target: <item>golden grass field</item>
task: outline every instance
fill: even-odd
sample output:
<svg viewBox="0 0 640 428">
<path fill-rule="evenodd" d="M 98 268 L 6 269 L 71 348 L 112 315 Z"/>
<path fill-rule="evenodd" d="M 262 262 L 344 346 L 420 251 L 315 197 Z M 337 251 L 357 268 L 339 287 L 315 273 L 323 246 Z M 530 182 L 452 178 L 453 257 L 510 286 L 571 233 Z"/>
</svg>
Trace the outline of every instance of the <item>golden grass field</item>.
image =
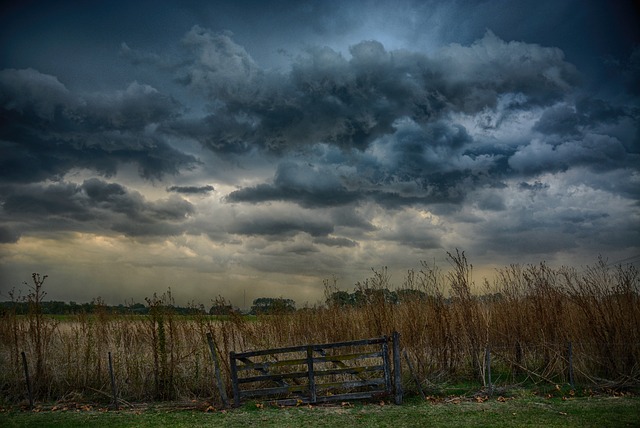
<svg viewBox="0 0 640 428">
<path fill-rule="evenodd" d="M 413 365 L 414 374 L 425 388 L 437 391 L 439 386 L 467 380 L 482 387 L 485 348 L 491 347 L 493 380 L 497 384 L 567 385 L 568 381 L 567 344 L 572 342 L 575 379 L 580 388 L 636 388 L 640 380 L 640 279 L 634 266 L 609 266 L 603 259 L 581 271 L 567 267 L 554 269 L 546 265 L 508 266 L 498 271 L 495 283 L 481 285 L 483 293 L 475 293 L 471 269 L 463 253 L 450 254 L 451 269 L 445 272 L 424 262 L 418 271 L 410 271 L 400 289 L 422 291 L 399 302 L 388 302 L 383 290 L 393 288 L 384 268 L 355 286 L 367 300 L 358 306 L 323 305 L 287 313 L 251 317 L 237 314 L 223 317 L 203 315 L 179 316 L 172 312 L 170 292 L 147 299 L 150 314 L 141 316 L 114 315 L 99 307 L 94 314 L 71 315 L 55 319 L 39 312 L 36 286 L 28 297 L 32 304 L 27 316 L 4 311 L 0 326 L 0 385 L 5 402 L 18 403 L 25 401 L 25 383 L 21 352 L 27 357 L 35 399 L 45 401 L 68 400 L 109 400 L 111 390 L 107 355 L 111 352 L 118 394 L 123 401 L 210 399 L 214 403 L 219 401 L 206 334 L 211 332 L 221 357 L 223 378 L 229 387 L 229 352 L 314 343 L 325 343 L 389 335 L 393 330 L 400 333 L 401 347 Z M 416 388 L 406 366 L 402 368 L 409 392 Z M 338 289 L 332 281 L 324 280 L 328 297 Z"/>
</svg>

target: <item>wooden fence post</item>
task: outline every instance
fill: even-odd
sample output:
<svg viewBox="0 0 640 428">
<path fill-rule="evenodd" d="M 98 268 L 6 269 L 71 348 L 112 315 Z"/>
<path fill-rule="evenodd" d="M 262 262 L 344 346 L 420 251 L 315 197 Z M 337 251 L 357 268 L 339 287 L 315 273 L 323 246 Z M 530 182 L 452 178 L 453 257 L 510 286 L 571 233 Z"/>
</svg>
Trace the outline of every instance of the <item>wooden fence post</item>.
<svg viewBox="0 0 640 428">
<path fill-rule="evenodd" d="M 112 390 L 113 404 L 113 408 L 118 411 L 117 389 L 116 390 L 115 376 L 113 368 L 112 356 L 111 352 L 108 352 L 108 360 L 110 376 L 111 386 Z"/>
<path fill-rule="evenodd" d="M 419 392 L 423 400 L 426 400 L 426 397 L 422 388 L 419 380 L 416 374 L 412 364 L 406 351 L 404 349 L 403 353 L 408 366 L 410 372 L 417 386 Z"/>
<path fill-rule="evenodd" d="M 24 370 L 26 382 L 28 396 L 30 407 L 30 409 L 33 409 L 34 405 L 31 382 L 30 380 L 27 361 L 25 352 L 23 350 L 21 353 Z"/>
<path fill-rule="evenodd" d="M 231 370 L 232 384 L 234 400 L 234 406 L 239 408 L 240 404 L 239 388 L 237 374 L 237 363 L 236 359 L 235 352 L 231 351 L 230 354 L 230 366 Z"/>
<path fill-rule="evenodd" d="M 384 377 L 385 385 L 385 389 L 388 394 L 391 394 L 392 390 L 392 386 L 390 366 L 389 355 L 389 348 L 388 344 L 389 338 L 388 336 L 384 336 L 384 340 L 382 344 L 383 373 Z"/>
<path fill-rule="evenodd" d="M 568 341 L 567 345 L 568 361 L 568 370 L 569 382 L 572 388 L 575 388 L 574 379 L 573 361 L 573 357 L 572 342 Z"/>
<path fill-rule="evenodd" d="M 313 358 L 313 347 L 308 345 L 307 350 L 307 361 L 308 371 L 310 402 L 313 404 L 315 404 L 317 400 L 317 396 L 316 389 L 314 369 Z"/>
<path fill-rule="evenodd" d="M 399 341 L 400 335 L 397 331 L 392 332 L 392 337 L 394 372 L 395 401 L 395 404 L 399 405 L 403 403 L 403 390 L 402 385 L 401 366 L 400 345 Z"/>
<path fill-rule="evenodd" d="M 490 397 L 493 393 L 493 390 L 491 372 L 491 355 L 490 348 L 488 345 L 485 350 L 485 357 L 487 385 Z"/>
<path fill-rule="evenodd" d="M 515 360 L 516 364 L 515 366 L 515 370 L 512 370 L 513 374 L 517 376 L 521 374 L 522 374 L 523 358 L 523 351 L 522 346 L 519 340 L 516 340 L 515 345 Z"/>
<path fill-rule="evenodd" d="M 214 369 L 216 380 L 217 387 L 224 407 L 228 407 L 229 404 L 225 386 L 222 380 L 220 368 L 220 363 L 213 338 L 211 333 L 207 331 L 206 335 L 208 343 L 214 364 Z"/>
</svg>

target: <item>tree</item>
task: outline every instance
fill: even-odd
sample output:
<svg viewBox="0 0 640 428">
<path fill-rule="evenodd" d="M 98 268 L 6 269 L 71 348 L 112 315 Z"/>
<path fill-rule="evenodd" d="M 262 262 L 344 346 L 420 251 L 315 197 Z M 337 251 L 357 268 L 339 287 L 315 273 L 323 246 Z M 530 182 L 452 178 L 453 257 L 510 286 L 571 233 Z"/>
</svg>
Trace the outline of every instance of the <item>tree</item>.
<svg viewBox="0 0 640 428">
<path fill-rule="evenodd" d="M 254 300 L 251 308 L 250 313 L 254 315 L 267 314 L 275 314 L 293 312 L 295 311 L 295 303 L 292 299 L 260 297 Z"/>
</svg>

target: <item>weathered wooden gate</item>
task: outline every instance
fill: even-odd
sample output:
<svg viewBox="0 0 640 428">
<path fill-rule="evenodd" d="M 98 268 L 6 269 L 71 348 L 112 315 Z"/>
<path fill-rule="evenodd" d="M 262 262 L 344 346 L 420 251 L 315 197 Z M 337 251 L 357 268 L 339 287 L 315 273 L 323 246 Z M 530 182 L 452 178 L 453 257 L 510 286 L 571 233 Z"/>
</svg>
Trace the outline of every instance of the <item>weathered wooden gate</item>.
<svg viewBox="0 0 640 428">
<path fill-rule="evenodd" d="M 365 399 L 389 396 L 395 391 L 395 403 L 400 404 L 402 400 L 402 392 L 400 371 L 399 334 L 395 332 L 392 337 L 384 337 L 344 342 L 296 346 L 239 353 L 231 352 L 230 359 L 234 404 L 238 407 L 243 399 L 254 398 L 272 400 L 278 403 L 287 405 L 309 403 L 321 403 L 354 399 Z M 392 346 L 393 370 L 389 357 L 389 342 Z M 392 384 L 392 370 L 394 380 Z"/>
</svg>

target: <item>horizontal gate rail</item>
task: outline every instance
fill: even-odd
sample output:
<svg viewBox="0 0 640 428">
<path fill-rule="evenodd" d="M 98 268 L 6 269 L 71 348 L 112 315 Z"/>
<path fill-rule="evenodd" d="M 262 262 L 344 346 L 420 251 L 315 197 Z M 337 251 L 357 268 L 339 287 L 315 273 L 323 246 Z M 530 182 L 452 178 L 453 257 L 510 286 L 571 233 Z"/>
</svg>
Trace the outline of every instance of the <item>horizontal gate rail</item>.
<svg viewBox="0 0 640 428">
<path fill-rule="evenodd" d="M 391 361 L 389 357 L 389 342 L 392 338 L 380 337 L 370 339 L 310 345 L 294 346 L 237 353 L 231 351 L 230 358 L 234 404 L 238 407 L 243 399 L 257 397 L 274 400 L 281 404 L 322 403 L 333 401 L 355 399 L 363 399 L 390 395 L 392 391 L 391 376 Z"/>
</svg>

